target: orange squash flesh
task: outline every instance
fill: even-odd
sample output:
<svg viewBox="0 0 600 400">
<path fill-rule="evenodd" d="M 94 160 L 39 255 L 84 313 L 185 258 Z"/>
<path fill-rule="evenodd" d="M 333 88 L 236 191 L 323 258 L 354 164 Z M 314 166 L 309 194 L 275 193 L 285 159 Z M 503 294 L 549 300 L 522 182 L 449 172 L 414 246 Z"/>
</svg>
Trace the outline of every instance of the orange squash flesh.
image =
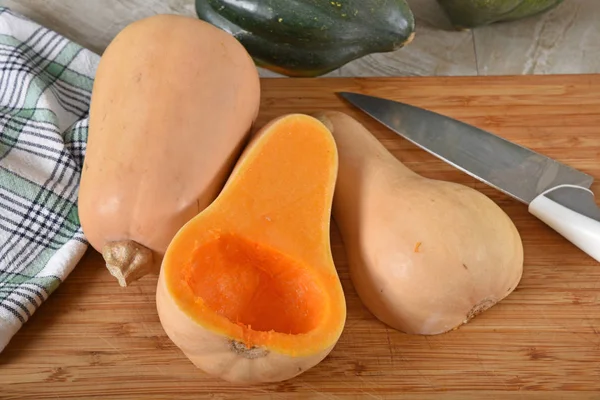
<svg viewBox="0 0 600 400">
<path fill-rule="evenodd" d="M 321 122 L 307 115 L 293 114 L 274 119 L 258 133 L 244 151 L 223 190 L 213 203 L 180 229 L 167 249 L 160 273 L 157 294 L 157 305 L 162 324 L 168 335 L 198 367 L 230 381 L 261 382 L 288 379 L 315 365 L 325 357 L 336 343 L 342 331 L 346 314 L 344 294 L 332 259 L 329 237 L 332 199 L 337 175 L 337 150 L 331 134 Z M 265 349 L 262 359 L 249 374 L 245 369 L 241 376 L 236 375 L 236 361 L 247 358 L 239 344 L 256 354 L 256 349 Z M 209 355 L 218 350 L 234 351 L 236 355 L 221 371 L 215 371 L 215 359 Z M 277 355 L 270 364 L 268 357 Z"/>
<path fill-rule="evenodd" d="M 299 334 L 308 332 L 317 326 L 321 315 L 320 305 L 326 300 L 325 295 L 315 283 L 314 279 L 304 266 L 282 254 L 236 235 L 225 235 L 205 244 L 194 251 L 192 262 L 182 269 L 183 284 L 208 307 L 231 321 L 254 331 L 272 331 L 290 334 Z"/>
</svg>

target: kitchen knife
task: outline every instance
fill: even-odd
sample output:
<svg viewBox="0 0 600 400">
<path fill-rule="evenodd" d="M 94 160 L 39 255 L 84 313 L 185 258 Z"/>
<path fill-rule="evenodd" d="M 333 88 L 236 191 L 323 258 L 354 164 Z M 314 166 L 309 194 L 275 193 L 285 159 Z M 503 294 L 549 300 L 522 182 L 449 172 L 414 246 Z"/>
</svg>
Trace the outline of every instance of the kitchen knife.
<svg viewBox="0 0 600 400">
<path fill-rule="evenodd" d="M 466 173 L 528 205 L 528 211 L 552 228 L 594 259 L 600 262 L 600 208 L 596 205 L 593 193 L 590 189 L 594 177 L 474 126 L 428 110 L 396 101 L 350 92 L 337 93 L 355 106 L 399 135 L 416 145 Z"/>
</svg>

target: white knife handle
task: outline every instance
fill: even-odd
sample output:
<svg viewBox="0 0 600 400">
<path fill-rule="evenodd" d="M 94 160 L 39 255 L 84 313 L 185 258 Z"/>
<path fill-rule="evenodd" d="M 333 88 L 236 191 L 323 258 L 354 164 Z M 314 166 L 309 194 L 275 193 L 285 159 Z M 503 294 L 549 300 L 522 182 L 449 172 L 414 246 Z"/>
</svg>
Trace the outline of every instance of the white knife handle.
<svg viewBox="0 0 600 400">
<path fill-rule="evenodd" d="M 600 208 L 595 204 L 593 192 L 582 187 L 570 185 L 561 185 L 542 193 L 529 204 L 529 212 L 538 218 L 559 233 L 576 246 L 600 263 Z"/>
</svg>

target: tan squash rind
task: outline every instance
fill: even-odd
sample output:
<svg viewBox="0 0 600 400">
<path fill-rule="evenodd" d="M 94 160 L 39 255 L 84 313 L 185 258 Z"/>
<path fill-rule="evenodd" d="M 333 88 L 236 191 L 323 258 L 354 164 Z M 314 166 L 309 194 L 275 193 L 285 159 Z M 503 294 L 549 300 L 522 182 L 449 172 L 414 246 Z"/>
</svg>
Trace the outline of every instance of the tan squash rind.
<svg viewBox="0 0 600 400">
<path fill-rule="evenodd" d="M 102 56 L 96 72 L 91 100 L 88 139 L 79 192 L 79 216 L 85 237 L 93 248 L 104 255 L 108 270 L 116 277 L 121 286 L 127 286 L 148 273 L 158 273 L 164 252 L 177 230 L 211 203 L 218 195 L 249 138 L 260 104 L 260 84 L 258 72 L 250 56 L 233 36 L 197 18 L 178 15 L 155 15 L 130 23 L 113 39 Z"/>
<path fill-rule="evenodd" d="M 362 302 L 378 319 L 396 329 L 407 333 L 429 335 L 442 333 L 455 329 L 504 299 L 517 287 L 523 272 L 523 247 L 519 233 L 511 219 L 496 203 L 479 191 L 457 183 L 426 178 L 409 169 L 385 148 L 381 142 L 356 120 L 348 115 L 337 111 L 327 111 L 315 114 L 332 132 L 337 144 L 340 162 L 332 215 L 339 228 L 348 256 L 351 280 Z"/>
</svg>

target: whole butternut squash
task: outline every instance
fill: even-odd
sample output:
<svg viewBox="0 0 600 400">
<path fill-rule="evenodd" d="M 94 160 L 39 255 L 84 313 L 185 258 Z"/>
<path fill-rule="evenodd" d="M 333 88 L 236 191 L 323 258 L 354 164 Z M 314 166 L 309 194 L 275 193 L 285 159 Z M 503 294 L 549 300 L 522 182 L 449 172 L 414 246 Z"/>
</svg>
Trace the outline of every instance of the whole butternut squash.
<svg viewBox="0 0 600 400">
<path fill-rule="evenodd" d="M 345 323 L 346 311 L 344 294 L 332 259 L 330 244 L 330 216 L 338 164 L 335 142 L 325 126 L 310 116 L 292 113 L 273 120 L 258 132 L 242 155 L 223 190 L 213 203 L 181 228 L 168 247 L 160 272 L 156 297 L 158 316 L 167 335 L 197 367 L 214 376 L 236 383 L 255 383 L 281 381 L 302 373 L 324 360 L 337 342 Z"/>
<path fill-rule="evenodd" d="M 439 334 L 456 328 L 508 296 L 520 282 L 523 266 L 523 249 L 520 236 L 512 221 L 498 205 L 479 191 L 460 184 L 426 178 L 410 170 L 395 157 L 358 121 L 341 112 L 327 111 L 315 115 L 332 131 L 339 153 L 339 171 L 333 206 L 333 217 L 339 228 L 348 255 L 351 280 L 365 306 L 380 320 L 398 330 L 412 334 Z"/>
<path fill-rule="evenodd" d="M 174 15 L 157 15 L 133 23 L 123 29 L 110 44 L 101 58 L 96 74 L 91 101 L 89 133 L 79 195 L 79 214 L 84 234 L 92 246 L 104 256 L 109 270 L 123 287 L 151 271 L 157 272 L 168 244 L 179 228 L 214 200 L 227 178 L 245 143 L 258 112 L 260 97 L 259 76 L 252 60 L 241 44 L 229 34 L 203 21 L 194 18 Z"/>
</svg>

